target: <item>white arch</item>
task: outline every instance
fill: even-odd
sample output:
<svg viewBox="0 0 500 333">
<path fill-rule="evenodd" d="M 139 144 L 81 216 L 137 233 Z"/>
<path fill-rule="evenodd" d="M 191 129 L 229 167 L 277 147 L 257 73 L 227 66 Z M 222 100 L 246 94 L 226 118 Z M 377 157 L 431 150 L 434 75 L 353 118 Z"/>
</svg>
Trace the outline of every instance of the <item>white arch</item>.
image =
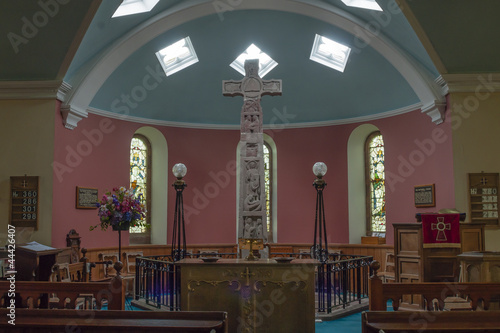
<svg viewBox="0 0 500 333">
<path fill-rule="evenodd" d="M 151 143 L 152 165 L 151 169 L 152 173 L 151 190 L 151 244 L 167 244 L 167 189 L 169 188 L 167 178 L 168 172 L 167 168 L 168 164 L 168 149 L 167 142 L 163 134 L 158 130 L 152 127 L 146 126 L 136 130 L 135 134 L 140 134 L 145 136 Z"/>
<path fill-rule="evenodd" d="M 364 148 L 366 139 L 372 132 L 380 130 L 372 124 L 362 124 L 354 129 L 349 137 L 347 150 L 348 156 L 348 197 L 349 219 L 349 244 L 359 244 L 362 236 L 366 236 L 366 196 L 365 173 L 365 157 Z"/>
<path fill-rule="evenodd" d="M 231 10 L 262 9 L 283 11 L 306 15 L 321 20 L 345 30 L 353 35 L 355 39 L 371 46 L 393 65 L 406 80 L 419 98 L 422 104 L 422 110 L 430 115 L 436 123 L 442 122 L 444 112 L 445 100 L 429 73 L 379 32 L 375 34 L 369 30 L 369 25 L 344 11 L 338 8 L 316 0 L 241 0 Z M 216 2 L 209 0 L 193 0 L 185 1 L 171 9 L 165 11 L 150 19 L 121 38 L 87 64 L 81 68 L 75 78 L 75 82 L 71 82 L 73 88 L 64 102 L 63 115 L 66 121 L 76 116 L 75 123 L 88 115 L 87 108 L 96 94 L 115 69 L 137 50 L 148 42 L 166 31 L 186 22 L 208 15 L 217 14 Z"/>
</svg>

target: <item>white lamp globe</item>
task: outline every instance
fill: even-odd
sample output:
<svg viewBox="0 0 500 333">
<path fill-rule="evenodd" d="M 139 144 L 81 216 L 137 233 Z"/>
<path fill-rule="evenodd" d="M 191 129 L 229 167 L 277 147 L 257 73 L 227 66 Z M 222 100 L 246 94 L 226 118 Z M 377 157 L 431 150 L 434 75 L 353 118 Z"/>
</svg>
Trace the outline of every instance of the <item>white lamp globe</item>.
<svg viewBox="0 0 500 333">
<path fill-rule="evenodd" d="M 323 177 L 326 173 L 327 171 L 327 167 L 325 163 L 321 162 L 316 162 L 313 167 L 313 173 L 319 178 Z"/>
<path fill-rule="evenodd" d="M 178 163 L 174 165 L 172 169 L 173 174 L 176 178 L 181 179 L 185 176 L 187 172 L 187 168 L 184 164 L 180 163 Z"/>
</svg>

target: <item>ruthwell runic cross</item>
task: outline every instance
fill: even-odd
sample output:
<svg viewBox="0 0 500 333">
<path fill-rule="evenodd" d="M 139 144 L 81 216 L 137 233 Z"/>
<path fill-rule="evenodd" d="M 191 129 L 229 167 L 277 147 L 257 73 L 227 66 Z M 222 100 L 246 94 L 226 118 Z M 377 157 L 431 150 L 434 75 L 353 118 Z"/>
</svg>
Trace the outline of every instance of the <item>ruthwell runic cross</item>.
<svg viewBox="0 0 500 333">
<path fill-rule="evenodd" d="M 431 229 L 434 230 L 438 230 L 438 232 L 436 236 L 436 241 L 447 241 L 445 230 L 451 230 L 451 223 L 445 223 L 444 221 L 444 217 L 437 217 L 437 223 L 432 223 L 431 225 Z"/>
</svg>

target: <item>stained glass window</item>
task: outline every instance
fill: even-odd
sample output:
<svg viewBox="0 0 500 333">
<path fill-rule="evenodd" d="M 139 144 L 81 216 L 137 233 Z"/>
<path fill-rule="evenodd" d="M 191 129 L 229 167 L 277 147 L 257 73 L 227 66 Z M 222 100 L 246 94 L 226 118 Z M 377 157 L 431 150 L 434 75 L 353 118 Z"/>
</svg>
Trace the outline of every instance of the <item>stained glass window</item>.
<svg viewBox="0 0 500 333">
<path fill-rule="evenodd" d="M 130 187 L 134 187 L 137 194 L 142 194 L 142 197 L 147 208 L 146 219 L 149 219 L 150 213 L 150 190 L 149 192 L 150 186 L 150 145 L 148 139 L 141 135 L 134 135 L 134 136 L 131 142 L 130 159 Z M 146 233 L 147 229 L 144 227 L 130 227 L 130 234 L 139 233 Z"/>
<path fill-rule="evenodd" d="M 265 182 L 266 202 L 267 228 L 268 238 L 270 240 L 273 240 L 272 233 L 272 184 L 272 158 L 271 149 L 265 141 L 263 147 L 264 169 Z"/>
<path fill-rule="evenodd" d="M 385 186 L 384 145 L 383 138 L 380 132 L 374 132 L 368 137 L 366 145 L 367 180 L 367 202 L 368 234 L 376 234 L 385 233 L 386 229 L 386 216 L 385 193 Z"/>
</svg>

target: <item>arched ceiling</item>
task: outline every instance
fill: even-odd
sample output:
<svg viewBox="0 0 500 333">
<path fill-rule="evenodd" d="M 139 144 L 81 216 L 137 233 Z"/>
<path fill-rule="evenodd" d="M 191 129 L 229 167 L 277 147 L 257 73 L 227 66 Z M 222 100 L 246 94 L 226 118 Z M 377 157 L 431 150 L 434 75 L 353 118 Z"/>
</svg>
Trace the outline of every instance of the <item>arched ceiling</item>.
<svg viewBox="0 0 500 333">
<path fill-rule="evenodd" d="M 434 81 L 442 74 L 458 71 L 468 73 L 467 60 L 454 52 L 457 46 L 446 33 L 438 30 L 440 19 L 446 29 L 451 29 L 451 18 L 440 16 L 446 9 L 455 18 L 468 11 L 472 12 L 470 5 L 437 4 L 430 0 L 412 1 L 398 0 L 406 15 L 402 14 L 395 0 L 376 0 L 384 11 L 380 12 L 346 6 L 339 0 L 161 0 L 151 12 L 115 18 L 110 18 L 122 1 L 112 0 L 47 1 L 57 4 L 57 12 L 49 12 L 36 1 L 2 1 L 2 16 L 8 31 L 24 38 L 24 22 L 42 18 L 40 11 L 48 14 L 46 22 L 41 22 L 35 35 L 17 44 L 17 51 L 10 39 L 0 41 L 0 46 L 7 51 L 0 55 L 2 71 L 0 81 L 22 81 L 65 80 L 64 93 L 61 98 L 69 111 L 82 118 L 89 112 L 97 113 L 151 123 L 220 128 L 237 128 L 242 100 L 238 98 L 222 97 L 221 80 L 241 79 L 241 75 L 228 65 L 253 42 L 280 64 L 264 78 L 274 78 L 283 80 L 283 95 L 278 97 L 263 97 L 264 125 L 279 124 L 295 127 L 347 122 L 377 118 L 421 108 L 426 109 L 444 101 L 440 88 Z M 186 36 L 190 37 L 199 59 L 198 63 L 168 77 L 160 71 L 156 51 Z M 341 73 L 309 60 L 315 33 L 343 43 L 353 48 L 346 70 Z M 494 2 L 486 0 L 474 10 L 490 13 Z M 474 71 L 481 70 L 483 62 L 475 62 Z M 459 25 L 458 30 L 465 33 L 467 29 Z M 498 47 L 491 47 L 490 52 L 497 53 Z M 484 30 L 476 26 L 476 34 Z M 468 48 L 468 56 L 475 57 Z"/>
</svg>

